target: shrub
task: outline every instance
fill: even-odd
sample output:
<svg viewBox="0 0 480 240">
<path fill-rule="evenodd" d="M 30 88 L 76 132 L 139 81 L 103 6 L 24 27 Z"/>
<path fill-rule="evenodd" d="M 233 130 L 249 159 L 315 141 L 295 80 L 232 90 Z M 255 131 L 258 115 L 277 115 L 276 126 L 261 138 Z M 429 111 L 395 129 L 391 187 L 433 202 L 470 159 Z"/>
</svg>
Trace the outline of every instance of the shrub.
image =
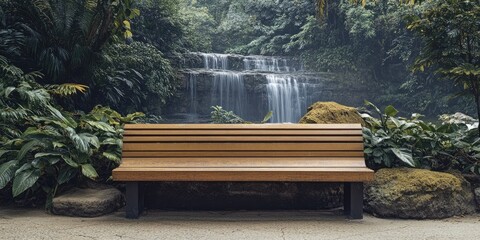
<svg viewBox="0 0 480 240">
<path fill-rule="evenodd" d="M 235 112 L 225 110 L 220 106 L 212 106 L 213 111 L 211 113 L 211 119 L 212 123 L 221 124 L 246 124 L 253 123 L 248 121 L 247 121 L 242 118 L 234 113 Z M 268 122 L 272 116 L 273 112 L 271 111 L 267 113 L 267 114 L 261 122 L 262 124 Z"/>
<path fill-rule="evenodd" d="M 51 98 L 50 93 L 59 93 L 68 94 L 76 87 L 82 90 L 81 86 L 73 85 L 50 86 L 50 91 L 35 82 L 35 78 L 42 77 L 37 73 L 25 73 L 7 62 L 4 58 L 0 58 L 0 77 L 2 81 L 0 85 L 0 189 L 11 188 L 11 196 L 16 197 L 41 196 L 43 191 L 47 197 L 47 206 L 59 188 L 87 179 L 104 180 L 110 176 L 112 168 L 119 164 L 122 144 L 122 124 L 133 121 L 144 114 L 138 113 L 131 114 L 124 117 L 109 108 L 97 106 L 88 115 L 81 112 L 68 112 L 61 109 Z"/>
<path fill-rule="evenodd" d="M 439 170 L 457 169 L 466 172 L 480 174 L 480 140 L 477 135 L 477 128 L 472 128 L 463 123 L 448 123 L 436 124 L 422 121 L 420 114 L 414 114 L 409 118 L 397 117 L 398 111 L 392 106 L 387 106 L 383 112 L 370 102 L 366 102 L 367 106 L 373 109 L 380 118 L 375 118 L 368 114 L 361 114 L 368 126 L 363 129 L 365 145 L 365 155 L 369 166 L 373 168 L 405 166 L 434 169 Z"/>
</svg>

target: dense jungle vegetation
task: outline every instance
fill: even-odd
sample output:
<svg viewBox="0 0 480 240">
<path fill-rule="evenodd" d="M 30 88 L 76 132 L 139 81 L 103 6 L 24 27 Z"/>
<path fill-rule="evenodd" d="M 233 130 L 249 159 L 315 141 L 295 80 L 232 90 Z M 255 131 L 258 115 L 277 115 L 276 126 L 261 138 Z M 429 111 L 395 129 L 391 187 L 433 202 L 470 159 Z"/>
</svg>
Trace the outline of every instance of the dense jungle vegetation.
<svg viewBox="0 0 480 240">
<path fill-rule="evenodd" d="M 149 121 L 143 113 L 148 115 L 152 107 L 149 102 L 167 103 L 181 84 L 177 70 L 182 67 L 184 53 L 191 51 L 292 56 L 301 58 L 307 69 L 345 74 L 345 81 L 359 80 L 371 88 L 371 100 L 382 106 L 393 105 L 407 113 L 419 112 L 433 118 L 442 113 L 462 112 L 476 114 L 480 93 L 480 0 L 437 0 L 416 2 L 393 0 L 362 1 L 334 0 L 317 1 L 311 0 L 95 0 L 0 0 L 0 191 L 0 200 L 2 194 L 15 197 L 26 204 L 38 201 L 48 203 L 58 192 L 91 179 L 99 181 L 108 181 L 111 171 L 120 161 L 122 124 L 136 121 Z M 442 155 L 441 169 L 453 168 L 478 173 L 478 141 L 466 125 L 441 128 L 421 122 L 416 118 L 406 119 L 378 111 L 386 120 L 370 120 L 367 157 L 376 167 L 405 165 L 435 168 L 435 163 L 423 163 Z M 428 141 L 436 136 L 443 137 L 434 150 L 427 150 Z M 455 156 L 454 160 L 444 160 L 449 156 Z"/>
</svg>

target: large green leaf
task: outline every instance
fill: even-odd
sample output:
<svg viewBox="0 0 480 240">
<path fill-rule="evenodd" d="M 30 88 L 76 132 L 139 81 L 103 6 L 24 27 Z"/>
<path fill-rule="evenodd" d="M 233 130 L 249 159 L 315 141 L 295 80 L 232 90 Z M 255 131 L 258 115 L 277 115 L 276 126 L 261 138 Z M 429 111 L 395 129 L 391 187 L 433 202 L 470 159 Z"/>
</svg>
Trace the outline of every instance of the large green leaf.
<svg viewBox="0 0 480 240">
<path fill-rule="evenodd" d="M 19 195 L 31 187 L 36 183 L 39 178 L 41 174 L 40 170 L 36 169 L 28 169 L 17 174 L 14 179 L 12 191 L 13 197 L 15 197 Z"/>
<path fill-rule="evenodd" d="M 120 158 L 119 154 L 108 152 L 103 152 L 102 155 L 106 158 L 110 160 L 116 162 L 114 163 L 119 163 L 121 162 L 121 158 Z"/>
<path fill-rule="evenodd" d="M 268 122 L 273 115 L 273 111 L 269 111 L 261 122 L 261 123 L 265 123 Z"/>
<path fill-rule="evenodd" d="M 402 126 L 402 122 L 396 118 L 394 117 L 390 117 L 391 122 L 393 122 L 397 128 L 400 128 Z"/>
<path fill-rule="evenodd" d="M 364 100 L 364 104 L 367 106 L 370 106 L 371 107 L 375 110 L 377 114 L 382 115 L 382 113 L 378 107 L 377 107 L 372 103 L 370 101 Z"/>
<path fill-rule="evenodd" d="M 14 150 L 0 150 L 0 158 L 4 155 L 10 152 L 14 152 Z"/>
<path fill-rule="evenodd" d="M 65 124 L 70 127 L 75 128 L 77 127 L 77 124 L 75 120 L 68 116 L 64 116 L 59 110 L 54 107 L 50 105 L 47 105 L 48 108 L 54 117 L 59 120 L 64 124 Z"/>
<path fill-rule="evenodd" d="M 391 105 L 390 105 L 386 107 L 385 110 L 385 114 L 390 117 L 393 117 L 397 115 L 399 111 L 396 109 Z"/>
<path fill-rule="evenodd" d="M 18 153 L 17 158 L 17 160 L 21 160 L 25 157 L 27 153 L 35 149 L 40 146 L 45 146 L 45 143 L 42 142 L 38 140 L 32 140 L 24 144 Z"/>
<path fill-rule="evenodd" d="M 400 148 L 392 148 L 391 150 L 400 160 L 409 165 L 413 167 L 415 167 L 415 162 L 413 159 L 412 153 L 408 149 Z"/>
<path fill-rule="evenodd" d="M 76 174 L 78 169 L 73 168 L 69 168 L 67 169 L 61 169 L 58 175 L 57 180 L 58 184 L 60 185 L 65 183 L 71 180 Z"/>
<path fill-rule="evenodd" d="M 41 152 L 34 155 L 36 156 L 33 157 L 38 158 L 48 157 L 55 156 L 61 156 L 61 154 L 59 153 L 53 153 L 45 152 Z"/>
<path fill-rule="evenodd" d="M 116 132 L 114 127 L 104 122 L 88 121 L 84 121 L 87 123 L 92 127 L 103 131 L 114 133 Z"/>
<path fill-rule="evenodd" d="M 0 165 L 0 189 L 4 188 L 11 180 L 14 177 L 15 173 L 15 169 L 18 162 L 17 160 L 12 160 L 10 161 L 9 161 Z"/>
<path fill-rule="evenodd" d="M 97 136 L 94 135 L 89 133 L 81 133 L 77 135 L 85 142 L 89 142 L 88 143 L 96 148 L 100 148 L 100 142 Z"/>
<path fill-rule="evenodd" d="M 70 139 L 74 144 L 74 148 L 83 153 L 90 153 L 91 148 L 90 150 L 89 142 L 84 139 L 76 133 L 76 131 L 72 128 L 68 128 L 64 129 L 68 132 L 68 135 Z"/>
<path fill-rule="evenodd" d="M 101 145 L 121 145 L 122 141 L 120 139 L 112 138 L 108 138 L 104 139 L 101 143 Z"/>
<path fill-rule="evenodd" d="M 82 174 L 87 177 L 94 180 L 97 178 L 98 178 L 98 174 L 91 164 L 85 164 L 81 165 L 82 170 Z"/>
<path fill-rule="evenodd" d="M 65 162 L 66 163 L 70 166 L 74 168 L 78 168 L 79 166 L 79 164 L 72 159 L 70 155 L 62 154 L 61 156 L 62 158 Z"/>
</svg>

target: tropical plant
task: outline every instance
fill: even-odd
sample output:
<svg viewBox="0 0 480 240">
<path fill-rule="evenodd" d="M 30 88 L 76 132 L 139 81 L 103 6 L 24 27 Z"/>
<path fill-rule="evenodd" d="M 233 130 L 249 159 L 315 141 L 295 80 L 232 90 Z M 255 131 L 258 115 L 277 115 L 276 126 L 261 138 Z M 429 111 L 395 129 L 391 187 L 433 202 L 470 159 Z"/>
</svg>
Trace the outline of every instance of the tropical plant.
<svg viewBox="0 0 480 240">
<path fill-rule="evenodd" d="M 389 167 L 404 165 L 414 167 L 420 165 L 414 159 L 412 155 L 413 137 L 412 139 L 408 133 L 413 125 L 405 123 L 394 117 L 399 113 L 394 107 L 390 105 L 386 107 L 384 113 L 380 111 L 377 107 L 369 102 L 365 102 L 368 106 L 372 107 L 379 116 L 379 119 L 374 118 L 367 114 L 363 114 L 362 116 L 366 122 L 368 127 L 363 129 L 364 135 L 365 148 L 364 152 L 368 156 L 368 160 L 372 163 Z"/>
<path fill-rule="evenodd" d="M 110 41 L 112 36 L 119 36 L 131 37 L 129 20 L 139 14 L 138 10 L 131 7 L 133 0 L 103 0 L 99 1 L 91 0 L 18 0 L 14 1 L 7 1 L 2 4 L 5 16 L 1 16 L 7 21 L 7 25 L 21 24 L 22 28 L 17 28 L 26 38 L 24 61 L 21 67 L 39 67 L 46 76 L 43 80 L 52 83 L 81 82 L 79 78 L 72 82 L 72 75 L 82 76 L 82 73 L 105 44 Z"/>
<path fill-rule="evenodd" d="M 393 106 L 387 106 L 383 112 L 370 102 L 366 102 L 366 105 L 374 111 L 380 118 L 376 118 L 369 114 L 361 114 L 367 124 L 364 129 L 365 153 L 368 165 L 373 168 L 405 166 L 428 168 L 438 170 L 458 169 L 464 172 L 471 172 L 476 174 L 480 174 L 480 138 L 475 134 L 477 130 L 463 123 L 458 123 L 444 122 L 439 125 L 427 122 L 421 120 L 422 115 L 414 114 L 409 119 L 397 116 L 398 112 Z"/>
<path fill-rule="evenodd" d="M 39 192 L 45 192 L 47 197 L 47 206 L 59 188 L 83 178 L 99 180 L 104 180 L 110 176 L 110 170 L 119 162 L 122 142 L 121 138 L 123 130 L 122 125 L 127 122 L 131 122 L 144 114 L 138 113 L 131 114 L 124 117 L 109 108 L 96 107 L 88 114 L 77 112 L 72 113 L 64 111 L 55 103 L 48 90 L 44 88 L 35 81 L 42 76 L 39 72 L 34 72 L 25 74 L 22 70 L 12 65 L 5 58 L 0 57 L 0 112 L 0 189 L 11 187 L 11 193 L 13 197 L 24 196 L 25 200 L 32 196 L 37 196 Z M 58 86 L 51 86 L 54 92 L 70 94 L 72 90 L 64 90 Z M 73 88 L 84 89 L 78 86 Z"/>
<path fill-rule="evenodd" d="M 97 65 L 93 67 L 93 80 L 89 98 L 93 104 L 102 102 L 123 112 L 130 112 L 139 109 L 143 111 L 148 111 L 145 102 L 155 102 L 155 105 L 161 105 L 166 103 L 167 99 L 174 94 L 180 82 L 169 62 L 160 51 L 150 44 L 139 42 L 134 42 L 130 44 L 113 44 L 104 49 L 102 59 Z"/>
<path fill-rule="evenodd" d="M 191 27 L 185 23 L 184 19 L 179 0 L 144 0 L 135 2 L 142 14 L 133 20 L 135 31 L 134 40 L 144 42 L 153 45 L 170 59 L 181 59 L 181 53 L 186 52 L 186 48 L 189 43 L 187 38 L 189 37 L 186 33 L 187 29 Z"/>
<path fill-rule="evenodd" d="M 239 124 L 246 123 L 246 121 L 242 119 L 242 118 L 231 111 L 224 110 L 221 106 L 212 106 L 213 111 L 211 113 L 211 121 L 212 123 L 223 124 Z"/>
<path fill-rule="evenodd" d="M 225 110 L 220 106 L 212 106 L 213 111 L 211 113 L 211 121 L 212 123 L 223 124 L 250 124 L 254 122 L 247 121 L 242 118 L 236 114 L 232 111 L 229 111 Z M 265 115 L 265 116 L 263 120 L 258 123 L 262 123 L 260 124 L 266 123 L 269 121 L 273 114 L 272 110 Z"/>
<path fill-rule="evenodd" d="M 480 1 L 476 0 L 471 1 L 457 0 L 440 0 L 432 3 L 431 7 L 417 15 L 412 16 L 408 28 L 416 32 L 423 39 L 424 43 L 421 53 L 416 60 L 414 66 L 414 70 L 423 71 L 427 68 L 432 68 L 437 73 L 448 79 L 453 80 L 454 84 L 465 87 L 463 93 L 472 95 L 475 100 L 478 118 L 480 119 L 480 24 Z M 478 130 L 480 136 L 480 127 Z"/>
</svg>

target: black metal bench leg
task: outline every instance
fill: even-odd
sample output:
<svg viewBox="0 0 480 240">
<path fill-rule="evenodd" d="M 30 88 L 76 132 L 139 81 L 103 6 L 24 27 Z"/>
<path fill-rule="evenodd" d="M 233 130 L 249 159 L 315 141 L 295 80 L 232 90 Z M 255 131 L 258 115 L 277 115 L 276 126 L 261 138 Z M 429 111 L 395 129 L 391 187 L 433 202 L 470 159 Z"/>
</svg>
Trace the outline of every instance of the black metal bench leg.
<svg viewBox="0 0 480 240">
<path fill-rule="evenodd" d="M 363 183 L 361 182 L 355 182 L 351 183 L 344 183 L 344 209 L 345 213 L 349 218 L 354 219 L 362 219 L 363 217 Z"/>
<path fill-rule="evenodd" d="M 144 207 L 144 198 L 143 185 L 138 182 L 127 182 L 126 185 L 126 218 L 133 219 L 137 219 L 142 212 Z"/>
</svg>

